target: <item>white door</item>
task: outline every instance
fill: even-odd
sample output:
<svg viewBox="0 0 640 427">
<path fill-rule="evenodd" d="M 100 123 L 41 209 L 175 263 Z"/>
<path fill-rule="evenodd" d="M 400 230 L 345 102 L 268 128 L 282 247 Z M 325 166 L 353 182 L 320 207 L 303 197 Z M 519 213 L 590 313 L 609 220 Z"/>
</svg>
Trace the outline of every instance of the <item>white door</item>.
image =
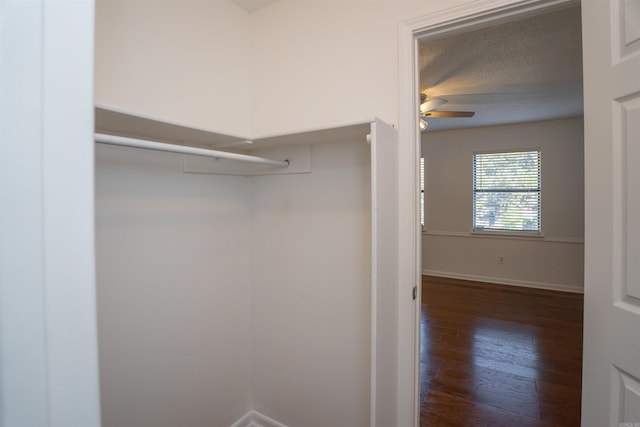
<svg viewBox="0 0 640 427">
<path fill-rule="evenodd" d="M 398 236 L 398 130 L 377 119 L 372 123 L 370 136 L 371 152 L 372 242 L 372 326 L 371 395 L 371 427 L 387 427 L 395 425 L 397 408 L 397 362 L 398 340 Z"/>
<path fill-rule="evenodd" d="M 582 0 L 583 28 L 585 115 L 585 307 L 582 426 L 640 427 L 640 0 Z"/>
</svg>

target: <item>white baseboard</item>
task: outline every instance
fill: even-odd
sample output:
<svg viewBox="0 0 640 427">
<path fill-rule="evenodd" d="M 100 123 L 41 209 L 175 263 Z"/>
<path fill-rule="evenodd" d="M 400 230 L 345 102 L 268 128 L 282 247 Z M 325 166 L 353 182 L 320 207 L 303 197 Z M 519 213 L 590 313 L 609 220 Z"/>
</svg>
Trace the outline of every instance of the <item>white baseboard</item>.
<svg viewBox="0 0 640 427">
<path fill-rule="evenodd" d="M 244 415 L 231 426 L 229 427 L 287 427 L 287 426 L 260 413 L 256 411 L 251 410 Z"/>
<path fill-rule="evenodd" d="M 576 293 L 584 293 L 584 289 L 580 287 L 560 284 L 526 281 L 522 281 L 510 279 L 490 277 L 453 273 L 428 270 L 422 270 L 422 274 L 432 276 L 463 280 L 476 281 L 506 285 L 542 289 Z"/>
</svg>

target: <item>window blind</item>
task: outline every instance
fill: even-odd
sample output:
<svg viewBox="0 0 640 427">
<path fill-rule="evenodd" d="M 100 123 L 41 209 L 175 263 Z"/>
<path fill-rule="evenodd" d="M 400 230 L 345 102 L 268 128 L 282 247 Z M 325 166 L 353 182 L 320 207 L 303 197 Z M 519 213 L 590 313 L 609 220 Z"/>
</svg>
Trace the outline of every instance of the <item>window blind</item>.
<svg viewBox="0 0 640 427">
<path fill-rule="evenodd" d="M 476 153 L 473 157 L 473 230 L 540 232 L 541 228 L 541 185 L 540 150 L 527 151 L 492 153 Z"/>
</svg>

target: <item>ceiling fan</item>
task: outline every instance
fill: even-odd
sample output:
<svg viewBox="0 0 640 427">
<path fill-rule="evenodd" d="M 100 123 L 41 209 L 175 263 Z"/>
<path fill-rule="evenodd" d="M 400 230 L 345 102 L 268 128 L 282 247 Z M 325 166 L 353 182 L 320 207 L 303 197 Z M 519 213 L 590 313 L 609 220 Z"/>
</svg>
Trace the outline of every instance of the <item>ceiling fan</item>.
<svg viewBox="0 0 640 427">
<path fill-rule="evenodd" d="M 465 111 L 435 111 L 439 106 L 449 101 L 443 98 L 428 98 L 425 93 L 420 93 L 420 105 L 419 109 L 420 127 L 421 131 L 423 131 L 428 127 L 428 123 L 423 119 L 428 118 L 449 118 L 472 117 L 474 116 L 475 112 Z"/>
</svg>

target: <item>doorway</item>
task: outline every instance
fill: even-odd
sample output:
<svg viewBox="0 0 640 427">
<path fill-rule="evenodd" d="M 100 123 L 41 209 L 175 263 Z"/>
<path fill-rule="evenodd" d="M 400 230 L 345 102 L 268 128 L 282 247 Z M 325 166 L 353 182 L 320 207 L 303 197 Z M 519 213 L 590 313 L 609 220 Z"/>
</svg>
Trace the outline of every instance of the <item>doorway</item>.
<svg viewBox="0 0 640 427">
<path fill-rule="evenodd" d="M 579 425 L 581 387 L 584 209 L 582 64 L 580 6 L 573 6 L 461 33 L 420 40 L 418 51 L 423 120 L 430 125 L 421 134 L 422 157 L 426 166 L 426 219 L 422 240 L 423 299 L 421 326 L 421 423 L 441 422 L 446 412 L 454 424 L 477 417 L 475 424 L 487 419 L 496 424 L 557 422 L 563 425 Z M 560 411 L 557 401 L 565 402 Z M 547 327 L 554 324 L 553 334 Z"/>
<path fill-rule="evenodd" d="M 417 160 L 420 149 L 418 142 L 420 134 L 416 123 L 419 101 L 416 95 L 422 90 L 416 70 L 420 69 L 420 61 L 415 53 L 419 48 L 420 39 L 441 39 L 466 32 L 479 29 L 565 8 L 577 3 L 568 1 L 561 2 L 547 1 L 534 5 L 528 4 L 516 6 L 495 7 L 486 2 L 476 8 L 462 7 L 450 9 L 436 16 L 434 15 L 406 22 L 401 35 L 401 76 L 413 76 L 400 84 L 403 101 L 401 107 L 401 140 L 408 140 L 412 139 L 416 142 L 415 146 L 401 152 L 401 161 L 405 160 L 409 163 L 415 163 L 415 170 L 409 171 L 413 176 L 412 181 L 417 181 L 418 164 Z M 400 308 L 401 326 L 403 321 L 409 322 L 409 317 L 413 316 L 413 356 L 415 371 L 419 372 L 418 363 L 420 358 L 418 342 L 420 342 L 419 331 L 420 310 L 405 311 Z M 415 261 L 416 282 L 420 283 L 422 271 L 421 240 L 419 236 L 414 238 L 417 255 Z M 419 396 L 419 385 L 414 376 L 414 395 Z M 402 345 L 402 339 L 408 340 L 411 338 L 407 334 L 401 336 L 401 350 L 407 348 Z M 407 235 L 418 229 L 419 220 L 415 220 L 418 224 L 411 230 L 406 229 Z M 459 279 L 469 278 L 470 273 L 460 273 Z M 440 229 L 431 234 L 437 235 L 450 230 Z M 415 68 L 412 72 L 404 68 L 409 63 Z M 412 206 L 417 210 L 420 201 L 413 201 Z M 415 406 L 419 398 L 415 398 L 413 406 L 417 415 L 418 410 Z M 470 109 L 468 105 L 460 105 L 463 111 Z M 508 283 L 526 285 L 531 283 Z M 448 237 L 463 238 L 460 235 Z M 406 43 L 409 39 L 413 40 L 411 44 Z M 433 95 L 442 95 L 446 98 L 445 93 Z M 496 265 L 499 259 L 496 254 Z M 436 236 L 441 239 L 446 236 Z M 518 281 L 512 277 L 511 281 Z M 544 282 L 534 280 L 530 282 Z M 403 379 L 401 371 L 401 384 Z M 414 194 L 419 194 L 417 190 Z"/>
</svg>

